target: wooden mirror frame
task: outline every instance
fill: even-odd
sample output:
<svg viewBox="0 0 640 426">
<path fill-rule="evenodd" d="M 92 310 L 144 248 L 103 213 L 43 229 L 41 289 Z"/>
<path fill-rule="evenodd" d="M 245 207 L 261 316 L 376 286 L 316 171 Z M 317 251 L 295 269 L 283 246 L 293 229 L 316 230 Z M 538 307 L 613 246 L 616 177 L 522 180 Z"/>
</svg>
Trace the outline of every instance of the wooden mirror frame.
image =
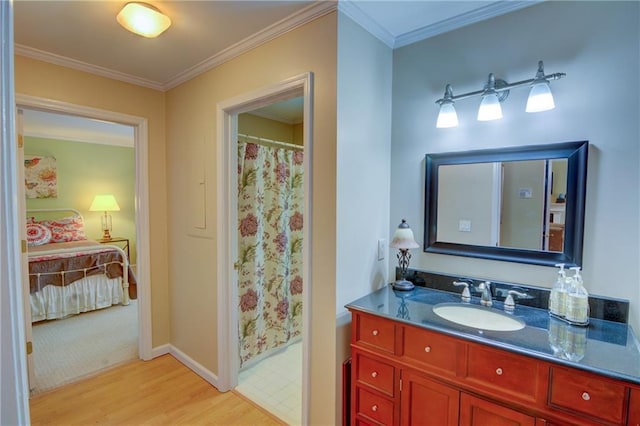
<svg viewBox="0 0 640 426">
<path fill-rule="evenodd" d="M 461 152 L 426 154 L 425 194 L 424 252 L 489 259 L 538 265 L 553 266 L 561 262 L 569 266 L 581 266 L 582 260 L 588 148 L 588 141 L 580 141 L 541 145 L 492 149 Z M 563 252 L 554 252 L 523 249 L 462 244 L 437 241 L 438 181 L 438 168 L 442 165 L 447 165 L 510 161 L 553 159 L 564 159 L 568 159 L 567 170 L 567 194 L 564 243 Z"/>
</svg>

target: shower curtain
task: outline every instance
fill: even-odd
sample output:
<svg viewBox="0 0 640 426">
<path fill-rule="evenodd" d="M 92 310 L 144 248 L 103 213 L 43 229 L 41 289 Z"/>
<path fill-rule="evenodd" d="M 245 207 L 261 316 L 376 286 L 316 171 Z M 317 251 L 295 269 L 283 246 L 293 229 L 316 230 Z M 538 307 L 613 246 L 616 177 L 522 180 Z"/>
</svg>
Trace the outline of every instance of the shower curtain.
<svg viewBox="0 0 640 426">
<path fill-rule="evenodd" d="M 303 152 L 238 141 L 238 273 L 240 361 L 242 366 L 258 355 L 287 344 L 301 334 L 302 322 L 302 300 L 303 284 L 302 280 L 303 202 Z"/>
</svg>

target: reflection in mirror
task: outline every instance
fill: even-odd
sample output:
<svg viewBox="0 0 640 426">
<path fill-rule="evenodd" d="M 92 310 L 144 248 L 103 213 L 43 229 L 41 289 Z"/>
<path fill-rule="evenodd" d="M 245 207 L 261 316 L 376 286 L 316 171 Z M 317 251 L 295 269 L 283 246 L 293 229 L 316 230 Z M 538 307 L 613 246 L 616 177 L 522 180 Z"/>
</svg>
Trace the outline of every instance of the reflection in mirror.
<svg viewBox="0 0 640 426">
<path fill-rule="evenodd" d="M 426 162 L 427 167 L 425 201 L 425 251 L 547 265 L 557 263 L 578 264 L 581 260 L 588 142 L 571 142 L 550 145 L 427 155 Z"/>
<path fill-rule="evenodd" d="M 506 247 L 559 252 L 563 250 L 564 223 L 563 217 L 566 188 L 567 159 L 550 160 L 543 159 L 469 164 L 443 165 L 438 170 L 438 191 L 439 197 L 437 217 L 437 241 L 484 246 Z"/>
</svg>

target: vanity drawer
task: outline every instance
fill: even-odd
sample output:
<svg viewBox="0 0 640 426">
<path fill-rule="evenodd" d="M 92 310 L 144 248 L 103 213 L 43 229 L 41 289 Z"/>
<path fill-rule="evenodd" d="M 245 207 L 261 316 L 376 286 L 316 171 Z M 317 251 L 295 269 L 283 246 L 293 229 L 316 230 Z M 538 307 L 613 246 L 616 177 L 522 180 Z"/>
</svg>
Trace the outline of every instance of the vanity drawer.
<svg viewBox="0 0 640 426">
<path fill-rule="evenodd" d="M 357 343 L 363 342 L 390 353 L 394 353 L 395 343 L 395 326 L 393 322 L 362 314 L 357 314 L 356 319 L 356 327 L 355 334 Z"/>
<path fill-rule="evenodd" d="M 549 388 L 548 406 L 585 414 L 599 419 L 619 424 L 623 422 L 626 391 L 626 387 L 619 383 L 587 373 L 556 367 L 551 367 L 551 380 Z"/>
<path fill-rule="evenodd" d="M 458 348 L 461 344 L 457 343 L 455 339 L 423 329 L 406 326 L 404 332 L 403 355 L 411 360 L 419 362 L 423 367 L 443 373 L 455 375 L 456 371 L 458 352 Z M 462 345 L 462 350 L 464 350 L 464 345 Z"/>
<path fill-rule="evenodd" d="M 375 421 L 384 425 L 392 425 L 394 417 L 394 403 L 381 396 L 379 396 L 360 387 L 356 387 L 356 414 Z"/>
<path fill-rule="evenodd" d="M 365 383 L 379 391 L 393 397 L 394 393 L 396 378 L 396 369 L 391 365 L 357 352 L 355 354 L 356 379 L 360 382 Z"/>
<path fill-rule="evenodd" d="M 536 360 L 507 352 L 478 345 L 470 344 L 468 348 L 467 367 L 465 381 L 472 384 L 476 387 L 486 389 L 493 393 L 500 393 L 511 398 L 515 397 L 528 402 L 536 402 L 538 398 L 538 393 L 541 369 L 546 368 Z M 542 396 L 541 401 L 545 401 Z"/>
</svg>

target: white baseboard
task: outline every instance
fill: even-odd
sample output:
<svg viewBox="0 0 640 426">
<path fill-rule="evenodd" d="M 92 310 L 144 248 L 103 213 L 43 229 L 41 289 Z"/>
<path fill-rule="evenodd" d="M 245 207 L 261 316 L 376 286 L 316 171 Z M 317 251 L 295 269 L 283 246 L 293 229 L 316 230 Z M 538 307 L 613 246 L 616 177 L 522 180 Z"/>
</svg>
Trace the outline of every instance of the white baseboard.
<svg viewBox="0 0 640 426">
<path fill-rule="evenodd" d="M 151 358 L 149 359 L 153 359 L 163 355 L 169 354 L 171 351 L 171 345 L 169 344 L 165 344 L 158 347 L 156 347 L 152 348 L 151 353 Z"/>
<path fill-rule="evenodd" d="M 162 345 L 170 347 L 168 352 L 177 359 L 183 364 L 205 380 L 212 385 L 218 389 L 218 377 L 213 373 L 181 351 L 172 345 Z"/>
</svg>

